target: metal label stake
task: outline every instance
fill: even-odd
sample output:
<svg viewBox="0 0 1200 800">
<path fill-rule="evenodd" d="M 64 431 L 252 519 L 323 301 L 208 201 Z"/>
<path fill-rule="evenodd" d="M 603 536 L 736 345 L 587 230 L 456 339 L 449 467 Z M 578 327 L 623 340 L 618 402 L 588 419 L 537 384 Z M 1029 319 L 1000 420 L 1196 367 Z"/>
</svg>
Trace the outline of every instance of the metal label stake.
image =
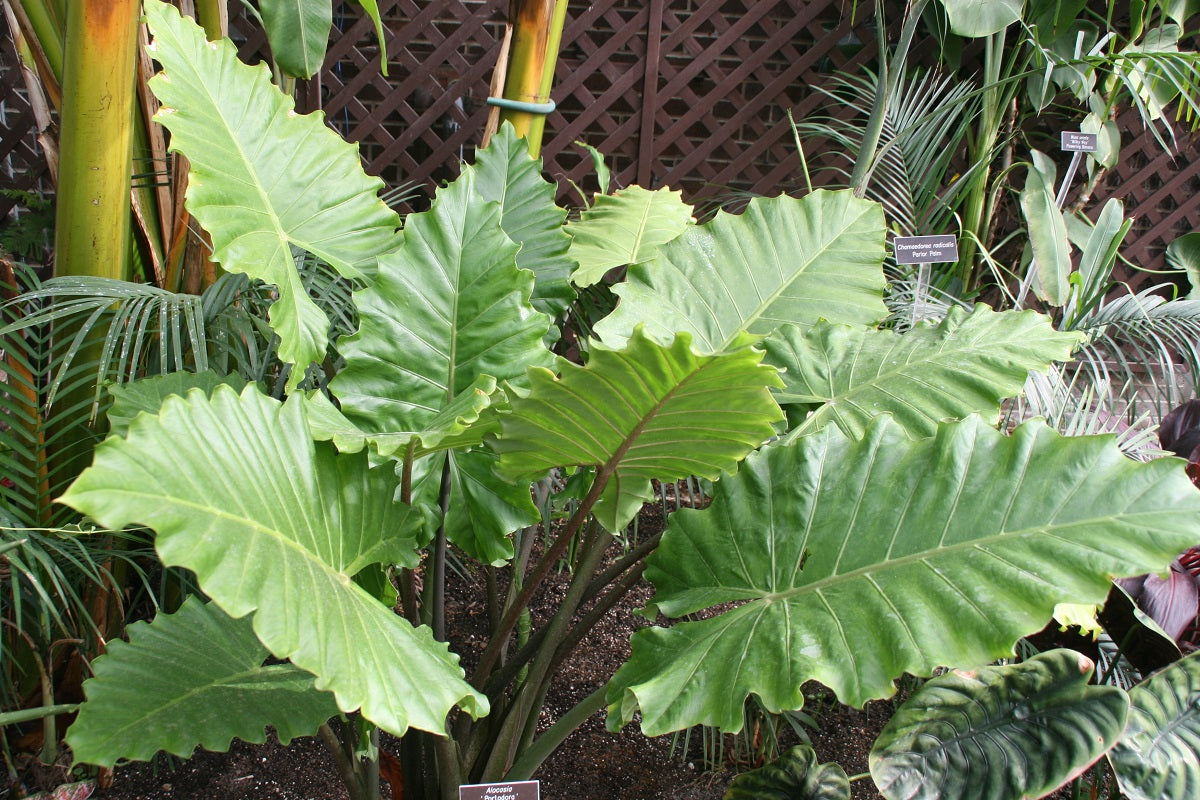
<svg viewBox="0 0 1200 800">
<path fill-rule="evenodd" d="M 958 261 L 959 257 L 956 235 L 926 235 L 924 236 L 897 237 L 893 240 L 894 256 L 897 265 L 918 265 L 917 291 L 914 295 L 913 310 L 911 324 L 915 325 L 919 321 L 918 316 L 921 304 L 921 294 L 929 284 L 930 276 L 930 265 L 934 263 L 950 263 Z"/>
</svg>

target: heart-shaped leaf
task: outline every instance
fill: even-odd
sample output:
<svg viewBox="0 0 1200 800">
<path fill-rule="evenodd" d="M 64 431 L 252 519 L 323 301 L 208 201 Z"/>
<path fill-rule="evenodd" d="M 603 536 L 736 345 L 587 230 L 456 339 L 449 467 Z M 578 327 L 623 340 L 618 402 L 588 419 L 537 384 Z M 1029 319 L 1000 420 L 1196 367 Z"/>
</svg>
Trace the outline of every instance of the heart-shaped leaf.
<svg viewBox="0 0 1200 800">
<path fill-rule="evenodd" d="M 486 710 L 486 700 L 463 681 L 456 657 L 425 628 L 415 629 L 352 581 L 357 572 L 376 564 L 416 564 L 417 511 L 393 502 L 397 479 L 389 465 L 371 470 L 367 453 L 339 454 L 327 443 L 314 443 L 306 422 L 304 397 L 294 396 L 283 405 L 249 387 L 240 395 L 219 386 L 210 399 L 198 391 L 165 400 L 158 416 L 135 418 L 125 439 L 111 437 L 97 448 L 94 461 L 61 500 L 112 529 L 140 523 L 156 530 L 156 549 L 165 564 L 192 568 L 202 589 L 232 617 L 253 614 L 253 630 L 271 653 L 317 675 L 317 688 L 333 692 L 342 711 L 362 710 L 363 716 L 399 736 L 410 726 L 441 732 L 448 710 L 459 702 L 474 715 Z"/>
<path fill-rule="evenodd" d="M 1137 463 L 1125 458 L 1111 437 L 1062 438 L 1041 422 L 1028 422 L 1006 437 L 974 417 L 940 427 L 934 438 L 912 441 L 886 417 L 869 426 L 862 441 L 848 440 L 832 426 L 792 445 L 769 447 L 745 460 L 737 475 L 720 480 L 708 510 L 676 512 L 645 573 L 657 588 L 653 606 L 675 618 L 727 603 L 733 607 L 702 621 L 645 629 L 634 635 L 632 659 L 617 672 L 608 691 L 610 725 L 625 724 L 640 707 L 643 730 L 652 735 L 700 724 L 740 730 L 746 698 L 753 692 L 772 711 L 801 708 L 803 682 L 818 679 L 851 706 L 894 693 L 893 680 L 903 674 L 928 675 L 938 666 L 974 665 L 1010 654 L 1017 639 L 1043 628 L 1058 602 L 1101 602 L 1113 576 L 1161 568 L 1189 542 L 1200 541 L 1200 496 L 1174 462 Z"/>
</svg>

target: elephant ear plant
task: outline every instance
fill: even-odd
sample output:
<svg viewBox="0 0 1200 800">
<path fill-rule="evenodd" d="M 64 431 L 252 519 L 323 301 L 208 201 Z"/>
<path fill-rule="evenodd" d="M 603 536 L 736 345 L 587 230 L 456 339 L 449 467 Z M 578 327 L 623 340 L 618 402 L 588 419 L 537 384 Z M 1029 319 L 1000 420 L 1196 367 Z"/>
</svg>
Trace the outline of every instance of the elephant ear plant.
<svg viewBox="0 0 1200 800">
<path fill-rule="evenodd" d="M 613 727 L 639 713 L 649 735 L 703 723 L 737 731 L 749 694 L 773 711 L 801 707 L 801 683 L 820 679 L 849 704 L 891 695 L 896 677 L 1009 656 L 1017 639 L 1042 627 L 1059 601 L 1100 602 L 1113 576 L 1158 570 L 1200 536 L 1200 499 L 1175 462 L 1130 463 L 1108 439 L 1063 439 L 1035 421 L 1007 435 L 996 430 L 1001 401 L 1019 390 L 1029 371 L 1069 357 L 1079 338 L 1031 312 L 996 313 L 982 306 L 903 336 L 873 328 L 883 317 L 885 229 L 880 206 L 840 192 L 759 201 L 640 251 L 582 366 L 552 356 L 556 327 L 572 297 L 571 241 L 553 191 L 509 128 L 397 236 L 376 214 L 351 231 L 336 221 L 348 205 L 375 207 L 358 164 L 314 155 L 344 148 L 332 131 L 294 114 L 258 70 L 238 64 L 232 44 L 209 45 L 167 5 L 146 5 L 163 73 L 153 85 L 168 104 L 160 117 L 203 180 L 190 209 L 222 245 L 215 254 L 279 287 L 271 324 L 303 373 L 328 322 L 311 314 L 278 253 L 303 248 L 356 277 L 359 330 L 337 343 L 345 364 L 324 395 L 293 392 L 283 401 L 201 377 L 202 388 L 172 395 L 161 381 L 124 389 L 118 426 L 62 500 L 107 527 L 147 526 L 164 563 L 192 569 L 206 597 L 142 625 L 98 663 L 69 740 L 78 761 L 99 764 L 262 738 L 269 724 L 284 738 L 317 732 L 331 745 L 354 799 L 379 796 L 379 729 L 401 737 L 399 763 L 412 796 L 456 797 L 458 784 L 529 777 L 569 732 L 607 704 Z M 712 618 L 638 633 L 631 660 L 612 679 L 543 731 L 537 724 L 554 674 L 599 620 L 644 574 L 657 586 L 651 610 L 677 616 L 718 608 Z M 476 564 L 491 629 L 465 671 L 449 646 L 445 569 L 451 557 Z M 717 482 L 711 507 L 674 515 L 666 532 L 609 549 L 660 481 L 695 476 Z M 533 627 L 527 611 L 551 570 L 569 564 L 568 588 L 548 619 Z M 225 107 L 264 110 L 254 147 L 235 143 Z M 556 504 L 570 513 L 540 529 L 544 509 Z M 231 147 L 244 161 L 229 171 Z"/>
</svg>

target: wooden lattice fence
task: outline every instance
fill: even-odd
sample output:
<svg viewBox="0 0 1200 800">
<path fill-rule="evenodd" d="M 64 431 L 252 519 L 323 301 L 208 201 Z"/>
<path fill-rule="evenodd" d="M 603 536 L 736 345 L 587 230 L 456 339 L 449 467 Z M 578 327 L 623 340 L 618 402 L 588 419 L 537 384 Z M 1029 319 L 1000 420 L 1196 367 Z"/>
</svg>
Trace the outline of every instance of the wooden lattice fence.
<svg viewBox="0 0 1200 800">
<path fill-rule="evenodd" d="M 789 108 L 800 119 L 828 101 L 814 88 L 834 69 L 857 69 L 875 58 L 870 3 L 829 0 L 572 0 L 553 94 L 559 108 L 548 118 L 544 151 L 547 173 L 562 180 L 565 201 L 578 203 L 570 184 L 594 188 L 590 158 L 572 143 L 583 140 L 609 155 L 617 183 L 680 187 L 691 202 L 738 190 L 770 194 L 799 186 L 800 165 L 786 117 Z M 366 168 L 394 186 L 411 180 L 427 190 L 457 174 L 459 159 L 469 158 L 486 122 L 488 85 L 500 46 L 508 0 L 378 0 L 385 25 L 388 76 L 380 74 L 380 50 L 372 25 L 355 2 L 339 2 L 325 69 L 298 91 L 301 111 L 323 109 L 331 126 L 360 145 Z M 1177 155 L 1166 154 L 1129 114 L 1121 164 L 1096 195 L 1122 196 L 1136 224 L 1124 251 L 1133 262 L 1161 268 L 1164 247 L 1174 236 L 1200 227 L 1200 143 L 1185 138 Z M 33 128 L 8 45 L 0 74 L 0 114 L 6 123 L 0 141 L 0 188 L 46 188 L 45 169 L 29 131 Z M 264 37 L 239 0 L 231 0 L 231 33 L 246 60 L 257 61 L 265 47 Z M 1130 284 L 1141 285 L 1153 279 L 1131 273 Z M 13 201 L 0 197 L 0 212 L 7 212 Z"/>
<path fill-rule="evenodd" d="M 611 157 L 617 182 L 679 186 L 694 200 L 728 187 L 767 193 L 792 180 L 800 167 L 785 116 L 789 108 L 803 114 L 821 100 L 810 87 L 822 72 L 855 66 L 873 55 L 858 39 L 867 16 L 860 7 L 857 27 L 839 3 L 800 0 L 720 2 L 666 0 L 572 3 L 554 90 L 558 108 L 548 119 L 545 146 L 548 173 L 577 182 L 587 179 L 591 165 L 574 141 L 585 141 Z M 383 0 L 389 77 L 380 75 L 378 50 L 370 21 L 355 16 L 334 32 L 327 69 L 305 89 L 305 109 L 324 108 L 333 126 L 361 144 L 367 168 L 392 184 L 407 180 L 433 184 L 456 173 L 457 159 L 469 154 L 486 122 L 488 84 L 500 45 L 506 1 L 494 0 L 441 3 Z"/>
<path fill-rule="evenodd" d="M 15 53 L 7 34 L 7 29 L 3 28 L 4 36 L 0 45 L 0 189 L 5 192 L 0 197 L 0 217 L 22 207 L 15 193 L 30 191 L 52 191 L 47 178 L 48 168 L 36 138 L 37 124 L 27 95 L 23 76 L 16 62 Z"/>
</svg>

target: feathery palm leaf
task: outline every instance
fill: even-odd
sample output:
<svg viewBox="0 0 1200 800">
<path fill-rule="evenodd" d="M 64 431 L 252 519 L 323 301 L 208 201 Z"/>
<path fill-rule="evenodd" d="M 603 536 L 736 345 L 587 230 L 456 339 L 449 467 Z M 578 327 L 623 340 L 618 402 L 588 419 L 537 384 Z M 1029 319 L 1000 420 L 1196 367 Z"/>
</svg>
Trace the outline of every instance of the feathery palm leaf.
<svg viewBox="0 0 1200 800">
<path fill-rule="evenodd" d="M 888 281 L 884 301 L 890 311 L 883 325 L 903 334 L 919 322 L 926 321 L 936 324 L 946 317 L 952 308 L 959 307 L 969 311 L 972 305 L 956 296 L 953 292 L 933 283 L 933 277 L 928 270 L 909 271 L 906 267 L 885 264 L 885 271 Z"/>
<path fill-rule="evenodd" d="M 17 696 L 32 676 L 22 674 L 23 669 L 33 669 L 28 660 L 32 656 L 47 662 L 64 654 L 57 646 L 73 644 L 89 655 L 104 634 L 95 618 L 95 590 L 103 591 L 115 583 L 112 571 L 119 562 L 135 582 L 148 583 L 148 579 L 137 562 L 151 553 L 144 537 L 136 533 L 12 527 L 9 519 L 0 528 L 0 603 L 4 615 L 0 619 L 0 704 L 6 709 L 17 708 L 28 699 Z"/>
<path fill-rule="evenodd" d="M 1181 361 L 1191 376 L 1200 375 L 1200 301 L 1183 299 L 1167 300 L 1151 288 L 1105 301 L 1088 310 L 1070 327 L 1088 333 L 1089 339 L 1080 352 L 1081 368 L 1089 372 L 1093 384 L 1126 385 L 1148 384 L 1149 400 L 1157 418 L 1184 400 L 1185 390 L 1194 391 L 1192 382 L 1180 369 Z M 1134 416 L 1141 411 L 1133 411 L 1139 399 L 1126 392 Z M 1145 381 L 1147 371 L 1156 379 Z"/>
<path fill-rule="evenodd" d="M 940 229 L 947 224 L 951 199 L 964 184 L 963 176 L 950 179 L 950 162 L 976 113 L 971 97 L 975 88 L 968 83 L 926 70 L 910 79 L 901 79 L 886 109 L 880 147 L 867 195 L 883 204 L 889 216 L 906 233 Z M 797 124 L 797 130 L 806 136 L 829 138 L 844 150 L 836 154 L 851 164 L 857 159 L 862 139 L 862 123 L 869 117 L 877 86 L 877 77 L 867 70 L 863 75 L 839 74 L 831 77 L 832 89 L 818 88 L 840 106 L 848 107 L 854 114 L 850 119 L 828 116 Z M 835 166 L 835 170 L 849 176 L 848 170 Z"/>
<path fill-rule="evenodd" d="M 49 280 L 12 301 L 29 309 L 22 317 L 0 330 L 0 338 L 31 328 L 55 323 L 56 329 L 70 331 L 69 339 L 54 346 L 55 371 L 48 389 L 46 402 L 49 406 L 76 373 L 75 357 L 96 332 L 103 331 L 102 353 L 99 362 L 90 365 L 94 384 L 93 415 L 99 404 L 104 384 L 111 377 L 118 383 L 135 378 L 144 370 L 153 349 L 160 374 L 191 367 L 201 371 L 208 368 L 205 346 L 205 322 L 199 297 L 177 294 L 153 286 L 97 277 L 64 277 Z"/>
<path fill-rule="evenodd" d="M 1115 56 L 1112 72 L 1120 83 L 1131 104 L 1138 112 L 1145 126 L 1151 131 L 1159 145 L 1168 152 L 1177 140 L 1172 126 L 1159 124 L 1166 102 L 1176 98 L 1182 105 L 1181 113 L 1193 120 L 1200 118 L 1200 104 L 1196 101 L 1200 94 L 1200 54 L 1193 52 L 1181 52 L 1168 50 L 1128 50 Z"/>
<path fill-rule="evenodd" d="M 1011 428 L 1031 418 L 1040 417 L 1052 428 L 1065 436 L 1083 436 L 1101 434 L 1115 435 L 1118 446 L 1129 456 L 1138 460 L 1147 460 L 1162 454 L 1149 413 L 1144 413 L 1131 421 L 1125 411 L 1125 398 L 1132 393 L 1129 385 L 1113 388 L 1108 383 L 1095 381 L 1094 376 L 1077 362 L 1073 365 L 1059 366 L 1046 373 L 1030 373 L 1021 395 L 1009 404 L 1003 423 L 1004 427 Z"/>
</svg>

